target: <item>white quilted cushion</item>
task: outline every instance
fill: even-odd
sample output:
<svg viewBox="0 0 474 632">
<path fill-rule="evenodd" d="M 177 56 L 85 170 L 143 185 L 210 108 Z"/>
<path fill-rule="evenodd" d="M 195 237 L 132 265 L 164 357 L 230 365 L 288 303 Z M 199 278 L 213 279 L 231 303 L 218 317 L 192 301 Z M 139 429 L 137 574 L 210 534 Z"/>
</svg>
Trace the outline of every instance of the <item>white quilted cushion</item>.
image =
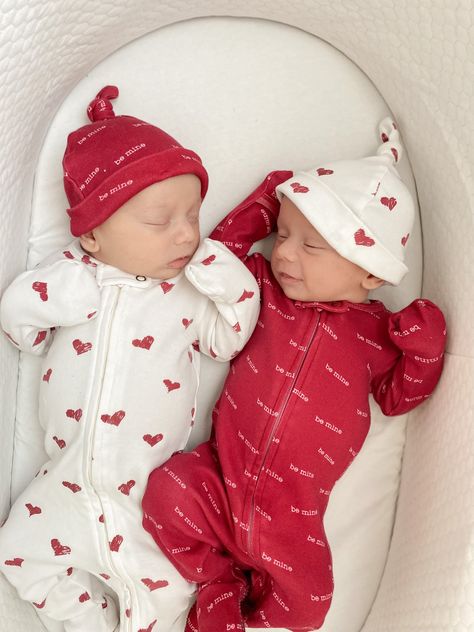
<svg viewBox="0 0 474 632">
<path fill-rule="evenodd" d="M 221 0 L 136 0 L 132 3 L 86 0 L 79 3 L 32 0 L 28 3 L 0 0 L 2 23 L 0 34 L 0 128 L 1 132 L 0 165 L 2 192 L 0 203 L 0 290 L 25 267 L 30 218 L 32 183 L 43 138 L 57 108 L 69 91 L 109 54 L 143 34 L 170 23 L 208 15 L 252 16 L 289 24 L 327 40 L 362 69 L 382 93 L 401 125 L 417 184 L 423 222 L 424 294 L 434 299 L 447 313 L 450 356 L 441 385 L 431 402 L 412 417 L 403 466 L 402 487 L 388 561 L 377 596 L 363 632 L 474 632 L 474 480 L 472 450 L 474 443 L 474 329 L 471 324 L 473 303 L 472 280 L 474 125 L 472 113 L 474 79 L 473 74 L 474 8 L 470 0 L 452 2 L 352 0 L 348 2 L 321 0 L 301 0 L 292 4 L 284 0 L 238 0 L 232 3 Z M 0 482 L 0 514 L 5 516 L 9 503 L 13 446 L 35 443 L 27 424 L 15 422 L 17 379 L 17 355 L 12 346 L 0 338 Z M 246 128 L 257 127 L 266 116 L 273 121 L 278 104 L 273 98 L 273 85 L 266 83 L 265 102 L 246 94 L 245 73 L 253 67 L 253 56 L 265 54 L 265 43 L 253 29 L 245 43 L 248 65 L 241 70 L 244 96 L 256 105 Z M 10 632 L 36 631 L 31 609 L 21 605 L 0 582 L 0 629 Z M 211 69 L 223 66 L 219 55 L 210 55 L 204 84 L 191 79 L 193 101 L 180 103 L 173 115 L 195 114 L 206 101 L 207 82 L 226 83 L 227 68 L 217 77 Z M 221 183 L 232 181 L 233 199 L 223 199 L 222 211 L 245 192 L 252 170 L 231 179 L 234 158 L 226 144 L 220 156 L 203 154 L 206 161 L 221 158 Z M 224 144 L 241 114 L 232 106 L 231 112 L 220 112 L 223 121 L 211 119 Z M 341 613 L 341 621 L 330 625 L 330 632 L 345 632 L 358 615 L 351 610 Z M 293 49 L 283 40 L 276 56 L 283 66 L 295 60 Z M 304 97 L 319 91 L 319 84 L 301 79 L 298 93 Z M 32 473 L 22 457 L 25 473 L 16 472 L 14 494 Z M 345 584 L 352 599 L 362 592 L 358 576 L 353 585 Z M 372 564 L 371 550 L 360 550 L 360 564 Z M 279 143 L 285 159 L 299 146 Z M 20 397 L 20 420 L 29 414 L 26 399 Z M 333 114 L 344 114 L 347 103 L 336 102 Z M 196 45 L 187 61 L 192 68 L 199 50 Z M 324 128 L 316 140 L 329 149 Z M 264 149 L 275 148 L 273 137 L 266 136 Z M 198 128 L 188 138 L 199 148 Z M 267 156 L 260 146 L 249 146 L 260 157 Z M 172 42 L 173 65 L 181 52 Z M 204 125 L 202 129 L 205 139 L 214 130 Z M 184 81 L 177 94 L 190 93 Z M 269 167 L 274 168 L 274 154 L 268 153 Z M 350 142 L 343 135 L 333 141 L 343 143 Z"/>
</svg>

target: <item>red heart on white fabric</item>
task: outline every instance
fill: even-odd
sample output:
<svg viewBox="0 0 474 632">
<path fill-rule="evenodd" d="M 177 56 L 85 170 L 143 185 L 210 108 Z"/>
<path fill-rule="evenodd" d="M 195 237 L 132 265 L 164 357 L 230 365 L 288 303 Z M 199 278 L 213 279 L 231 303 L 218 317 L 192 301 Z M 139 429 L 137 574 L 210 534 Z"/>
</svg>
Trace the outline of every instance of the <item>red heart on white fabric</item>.
<svg viewBox="0 0 474 632">
<path fill-rule="evenodd" d="M 320 168 L 317 169 L 317 174 L 320 176 L 326 175 L 330 175 L 334 173 L 334 171 L 330 169 Z"/>
<path fill-rule="evenodd" d="M 77 355 L 79 355 L 88 352 L 92 347 L 92 343 L 88 342 L 83 342 L 79 339 L 74 339 L 72 343 L 73 347 L 75 350 Z"/>
<path fill-rule="evenodd" d="M 143 435 L 143 440 L 148 443 L 151 447 L 153 447 L 158 443 L 162 441 L 163 437 L 164 436 L 160 433 L 155 435 L 147 434 Z"/>
<path fill-rule="evenodd" d="M 213 254 L 201 261 L 202 264 L 207 266 L 211 264 L 216 259 L 216 255 Z"/>
<path fill-rule="evenodd" d="M 160 285 L 164 294 L 168 293 L 169 292 L 173 289 L 174 285 L 174 284 L 163 281 Z"/>
<path fill-rule="evenodd" d="M 142 578 L 141 581 L 147 588 L 149 588 L 150 592 L 155 590 L 161 588 L 165 587 L 169 585 L 168 581 L 164 580 L 157 580 L 155 581 L 149 578 Z"/>
<path fill-rule="evenodd" d="M 32 505 L 31 503 L 26 503 L 25 506 L 28 510 L 29 512 L 29 516 L 37 515 L 42 513 L 42 511 L 41 507 Z"/>
<path fill-rule="evenodd" d="M 51 540 L 51 546 L 54 552 L 54 555 L 57 556 L 67 555 L 71 553 L 71 549 L 69 546 L 61 544 L 59 540 L 55 538 Z"/>
<path fill-rule="evenodd" d="M 154 341 L 154 337 L 150 335 L 146 336 L 140 340 L 141 339 L 136 339 L 132 340 L 132 345 L 136 347 L 141 348 L 148 350 L 150 349 Z"/>
<path fill-rule="evenodd" d="M 299 182 L 295 182 L 290 184 L 291 187 L 295 193 L 307 193 L 309 190 L 309 188 L 303 185 L 302 186 Z"/>
<path fill-rule="evenodd" d="M 388 198 L 389 197 L 382 197 L 380 200 L 381 203 L 386 206 L 391 210 L 397 205 L 397 201 L 396 198 L 392 197 Z"/>
<path fill-rule="evenodd" d="M 86 601 L 90 600 L 90 596 L 88 592 L 87 591 L 83 593 L 79 596 L 79 602 L 82 603 L 86 602 Z"/>
<path fill-rule="evenodd" d="M 53 436 L 53 439 L 56 443 L 60 449 L 64 449 L 62 448 L 66 447 L 66 442 L 62 439 L 58 438 L 57 436 Z"/>
<path fill-rule="evenodd" d="M 408 234 L 402 237 L 401 240 L 401 245 L 405 247 L 407 242 L 410 235 L 410 233 L 408 233 Z"/>
<path fill-rule="evenodd" d="M 118 490 L 125 495 L 129 496 L 131 489 L 135 486 L 136 482 L 133 480 L 129 480 L 129 481 L 118 486 Z"/>
<path fill-rule="evenodd" d="M 52 370 L 50 367 L 43 376 L 42 379 L 42 380 L 49 383 L 50 378 L 52 374 Z"/>
<path fill-rule="evenodd" d="M 48 300 L 47 288 L 47 284 L 48 283 L 44 282 L 37 281 L 32 284 L 32 288 L 34 291 L 39 293 L 40 298 L 43 302 Z"/>
<path fill-rule="evenodd" d="M 77 421 L 81 420 L 82 414 L 82 409 L 76 409 L 78 410 L 71 409 L 67 409 L 66 412 L 66 416 L 69 418 L 74 419 Z"/>
<path fill-rule="evenodd" d="M 238 333 L 241 332 L 241 328 L 239 322 L 238 322 L 234 325 L 233 325 L 232 329 L 236 332 Z"/>
<path fill-rule="evenodd" d="M 254 296 L 254 292 L 253 291 L 249 291 L 245 290 L 244 291 L 241 296 L 238 300 L 237 302 L 239 303 L 244 301 Z"/>
<path fill-rule="evenodd" d="M 146 629 L 145 628 L 141 628 L 137 631 L 140 632 L 151 632 L 157 621 L 156 619 L 150 623 Z"/>
<path fill-rule="evenodd" d="M 41 331 L 39 331 L 34 341 L 32 346 L 36 346 L 42 343 L 45 339 L 47 335 L 47 331 L 43 330 Z"/>
<path fill-rule="evenodd" d="M 63 251 L 63 254 L 66 258 L 70 259 L 74 259 L 74 258 L 73 254 L 69 251 Z"/>
<path fill-rule="evenodd" d="M 358 245 L 365 246 L 369 247 L 374 245 L 376 243 L 375 242 L 371 237 L 366 235 L 364 230 L 362 228 L 357 231 L 354 234 L 355 243 Z"/>
<path fill-rule="evenodd" d="M 46 602 L 46 598 L 40 603 L 36 602 L 32 602 L 34 606 L 38 609 L 42 609 L 44 606 Z"/>
<path fill-rule="evenodd" d="M 105 423 L 115 426 L 119 426 L 125 416 L 125 411 L 121 410 L 115 412 L 111 415 L 105 414 L 101 415 L 101 420 Z"/>
<path fill-rule="evenodd" d="M 193 321 L 193 319 L 182 318 L 182 323 L 186 330 L 192 323 Z"/>
<path fill-rule="evenodd" d="M 120 535 L 116 535 L 109 544 L 110 550 L 114 552 L 118 552 L 120 547 L 123 542 L 123 537 Z"/>
<path fill-rule="evenodd" d="M 82 489 L 78 484 L 69 482 L 70 481 L 62 481 L 62 485 L 67 488 L 71 490 L 74 493 L 76 493 L 82 490 Z"/>
<path fill-rule="evenodd" d="M 181 384 L 178 382 L 174 382 L 168 379 L 164 379 L 163 382 L 165 385 L 168 391 L 168 393 L 174 390 L 176 390 L 180 388 Z"/>
<path fill-rule="evenodd" d="M 23 562 L 24 562 L 24 559 L 22 558 L 15 557 L 15 558 L 7 560 L 4 561 L 5 565 L 12 566 L 16 566 L 21 567 Z"/>
</svg>

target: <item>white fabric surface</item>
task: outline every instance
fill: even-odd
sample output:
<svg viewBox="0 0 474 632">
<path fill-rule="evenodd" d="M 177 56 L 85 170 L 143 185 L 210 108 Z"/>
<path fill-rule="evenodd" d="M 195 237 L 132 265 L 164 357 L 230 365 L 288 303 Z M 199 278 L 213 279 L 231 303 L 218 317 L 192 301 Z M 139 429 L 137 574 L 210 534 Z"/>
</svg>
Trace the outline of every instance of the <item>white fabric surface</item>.
<svg viewBox="0 0 474 632">
<path fill-rule="evenodd" d="M 84 103 L 103 83 L 120 82 L 120 73 L 128 67 L 132 81 L 144 82 L 152 65 L 156 87 L 167 86 L 151 104 L 143 90 L 122 93 L 118 111 L 132 113 L 158 122 L 202 155 L 216 186 L 208 195 L 204 232 L 270 168 L 303 168 L 317 160 L 336 159 L 357 148 L 362 156 L 373 149 L 373 125 L 389 111 L 372 86 L 365 95 L 338 92 L 341 87 L 357 93 L 362 72 L 355 81 L 325 57 L 314 58 L 298 44 L 316 42 L 307 34 L 289 29 L 296 39 L 274 32 L 279 46 L 270 47 L 267 28 L 285 28 L 280 25 L 247 21 L 244 34 L 237 37 L 230 25 L 241 21 L 205 20 L 176 25 L 160 32 L 168 44 L 137 68 L 136 60 L 125 52 L 116 75 L 102 80 L 100 65 L 87 75 L 104 57 L 139 36 L 166 24 L 202 15 L 229 15 L 265 18 L 296 26 L 325 39 L 355 62 L 379 89 L 400 125 L 416 179 L 422 214 L 424 257 L 423 293 L 443 307 L 448 319 L 450 356 L 441 385 L 431 402 L 412 416 L 392 545 L 382 582 L 367 622 L 362 625 L 376 591 L 391 528 L 390 519 L 397 488 L 390 476 L 382 529 L 370 502 L 365 507 L 379 530 L 376 546 L 359 520 L 362 537 L 356 542 L 342 538 L 361 566 L 376 566 L 367 589 L 358 572 L 345 584 L 341 574 L 348 569 L 342 545 L 340 550 L 340 598 L 347 600 L 325 627 L 328 631 L 467 632 L 474 630 L 473 497 L 472 447 L 474 330 L 470 324 L 472 265 L 472 106 L 473 8 L 469 0 L 452 3 L 305 0 L 290 5 L 282 0 L 228 3 L 224 1 L 158 3 L 154 0 L 141 0 L 134 3 L 34 2 L 20 8 L 11 0 L 1 0 L 3 19 L 0 35 L 2 106 L 0 112 L 3 146 L 0 155 L 2 180 L 0 288 L 24 268 L 28 242 L 33 176 L 52 197 L 35 200 L 35 208 L 42 208 L 43 215 L 33 217 L 32 234 L 49 235 L 48 240 L 33 240 L 29 265 L 41 251 L 61 242 L 64 225 L 57 224 L 57 209 L 62 207 L 50 158 L 37 168 L 37 160 L 45 133 L 59 104 L 79 81 L 84 80 L 70 96 L 79 95 L 84 87 L 84 101 L 74 99 L 75 117 L 68 115 L 68 127 L 82 124 Z M 1 440 L 2 444 L 0 503 L 3 515 L 8 509 L 13 459 L 14 497 L 34 472 L 42 441 L 35 433 L 34 391 L 22 397 L 27 384 L 32 385 L 38 367 L 23 364 L 17 400 L 17 355 L 2 339 L 0 359 Z M 7 632 L 32 630 L 31 610 L 18 604 L 7 589 L 0 599 L 0 627 Z M 342 479 L 363 511 L 362 494 L 374 484 L 371 469 L 353 486 Z M 402 447 L 402 433 L 385 443 L 395 450 L 389 457 L 376 450 L 382 464 Z M 345 504 L 330 506 L 336 524 L 347 516 Z M 65 127 L 59 125 L 61 112 L 49 132 L 62 140 Z M 194 28 L 193 39 L 179 40 L 179 28 Z M 405 291 L 418 293 L 419 275 L 415 274 Z M 321 116 L 321 100 L 332 114 L 330 126 Z M 395 426 L 374 422 L 373 432 L 387 432 Z M 311 127 L 304 126 L 312 106 Z M 223 378 L 208 371 L 209 381 Z M 39 447 L 35 455 L 31 456 L 31 443 Z M 208 417 L 204 400 L 201 419 Z M 318 72 L 331 81 L 322 83 Z M 15 407 L 20 415 L 15 425 Z"/>
</svg>

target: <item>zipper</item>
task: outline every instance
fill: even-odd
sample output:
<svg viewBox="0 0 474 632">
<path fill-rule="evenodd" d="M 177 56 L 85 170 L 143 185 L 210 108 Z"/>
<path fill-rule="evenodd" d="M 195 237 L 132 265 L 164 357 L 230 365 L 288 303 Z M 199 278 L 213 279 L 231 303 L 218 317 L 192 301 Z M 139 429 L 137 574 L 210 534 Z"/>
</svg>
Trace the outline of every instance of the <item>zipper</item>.
<svg viewBox="0 0 474 632">
<path fill-rule="evenodd" d="M 265 446 L 261 463 L 254 486 L 254 490 L 252 494 L 249 520 L 247 540 L 247 551 L 249 555 L 254 556 L 252 533 L 255 520 L 256 509 L 255 496 L 261 474 L 263 470 L 266 459 L 275 435 L 287 406 L 295 385 L 300 373 L 310 347 L 316 335 L 321 318 L 321 314 L 318 310 L 317 320 L 312 331 L 306 348 L 306 352 L 303 353 L 294 376 L 288 389 L 277 419 L 274 422 Z"/>
<path fill-rule="evenodd" d="M 112 328 L 122 288 L 118 286 L 110 306 L 110 313 L 104 329 L 101 327 L 98 333 L 103 335 L 103 351 L 99 360 L 97 361 L 101 363 L 100 370 L 100 380 L 95 389 L 95 398 L 91 420 L 91 429 L 89 433 L 86 458 L 87 460 L 87 474 L 86 478 L 90 493 L 95 496 L 100 507 L 100 511 L 104 516 L 104 508 L 100 497 L 93 484 L 92 475 L 92 466 L 93 448 L 97 426 L 97 422 L 99 414 L 99 408 L 105 375 L 105 370 L 109 353 Z M 108 542 L 108 533 L 106 523 L 104 519 L 104 532 L 106 541 L 105 552 L 105 556 L 109 567 L 119 579 L 121 576 L 112 559 Z M 128 589 L 124 581 L 124 589 L 128 594 Z"/>
</svg>

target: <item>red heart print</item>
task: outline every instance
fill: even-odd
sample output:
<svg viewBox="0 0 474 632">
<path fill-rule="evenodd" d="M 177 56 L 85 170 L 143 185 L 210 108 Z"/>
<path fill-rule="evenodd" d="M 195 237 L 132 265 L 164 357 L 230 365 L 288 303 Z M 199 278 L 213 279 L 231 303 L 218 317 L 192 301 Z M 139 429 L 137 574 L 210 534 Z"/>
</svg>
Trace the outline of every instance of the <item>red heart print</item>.
<svg viewBox="0 0 474 632">
<path fill-rule="evenodd" d="M 253 291 L 249 291 L 245 290 L 244 291 L 241 296 L 238 300 L 237 302 L 239 303 L 244 301 L 254 296 L 254 292 Z"/>
<path fill-rule="evenodd" d="M 334 173 L 334 171 L 330 169 L 320 168 L 317 169 L 317 174 L 320 176 L 326 175 L 330 175 Z"/>
<path fill-rule="evenodd" d="M 136 482 L 134 480 L 130 480 L 126 483 L 122 483 L 122 484 L 118 486 L 118 490 L 125 495 L 129 496 L 131 489 L 135 486 Z"/>
<path fill-rule="evenodd" d="M 174 284 L 163 281 L 160 285 L 164 294 L 166 294 L 172 290 L 174 286 Z"/>
<path fill-rule="evenodd" d="M 239 333 L 241 332 L 241 328 L 239 322 L 237 322 L 232 328 L 235 332 Z"/>
<path fill-rule="evenodd" d="M 168 379 L 164 379 L 163 382 L 165 385 L 168 391 L 168 393 L 174 390 L 175 390 L 179 389 L 181 385 L 180 384 L 179 382 L 172 382 L 172 381 Z"/>
<path fill-rule="evenodd" d="M 168 586 L 168 581 L 164 580 L 159 580 L 153 581 L 152 579 L 148 578 L 142 578 L 141 581 L 147 588 L 149 588 L 150 592 L 154 591 L 154 590 Z"/>
<path fill-rule="evenodd" d="M 67 481 L 63 481 L 62 484 L 65 487 L 69 489 L 74 493 L 80 492 L 82 488 L 77 484 L 76 483 L 72 483 Z"/>
<path fill-rule="evenodd" d="M 157 443 L 161 442 L 163 438 L 163 434 L 160 433 L 155 435 L 147 434 L 143 435 L 143 440 L 148 443 L 151 447 L 154 447 Z"/>
<path fill-rule="evenodd" d="M 108 607 L 108 603 L 106 598 L 104 596 L 104 600 L 105 601 L 101 602 L 101 606 L 103 610 L 104 609 Z"/>
<path fill-rule="evenodd" d="M 47 331 L 43 330 L 41 331 L 39 331 L 32 346 L 36 346 L 42 343 L 45 339 L 47 335 Z"/>
<path fill-rule="evenodd" d="M 365 246 L 369 247 L 374 245 L 376 243 L 375 242 L 371 237 L 366 235 L 364 229 L 363 230 L 362 228 L 357 231 L 354 234 L 355 243 L 358 245 Z"/>
<path fill-rule="evenodd" d="M 49 383 L 50 378 L 52 374 L 52 370 L 50 367 L 43 376 L 42 379 L 42 380 Z"/>
<path fill-rule="evenodd" d="M 69 546 L 61 544 L 59 540 L 55 538 L 51 540 L 51 546 L 54 552 L 54 555 L 57 556 L 67 555 L 71 553 L 71 549 Z"/>
<path fill-rule="evenodd" d="M 79 355 L 88 352 L 92 347 L 92 343 L 88 342 L 83 342 L 79 339 L 74 339 L 72 343 L 77 355 Z"/>
<path fill-rule="evenodd" d="M 42 513 L 42 509 L 38 506 L 35 506 L 30 503 L 26 503 L 25 505 L 29 512 L 29 515 L 30 517 L 34 515 L 40 514 Z"/>
<path fill-rule="evenodd" d="M 90 596 L 88 592 L 87 591 L 83 593 L 79 596 L 79 602 L 82 603 L 86 602 L 86 601 L 90 600 Z"/>
<path fill-rule="evenodd" d="M 186 330 L 192 323 L 193 321 L 193 319 L 182 318 L 182 323 Z"/>
<path fill-rule="evenodd" d="M 104 523 L 105 521 L 104 516 L 105 515 L 101 514 L 98 519 L 100 521 L 98 522 Z"/>
<path fill-rule="evenodd" d="M 74 259 L 74 258 L 73 254 L 69 251 L 63 251 L 63 254 L 66 258 L 70 259 Z"/>
<path fill-rule="evenodd" d="M 217 356 L 217 355 L 212 348 L 211 346 L 209 350 L 210 355 L 212 358 L 216 358 Z"/>
<path fill-rule="evenodd" d="M 97 267 L 97 264 L 90 259 L 90 256 L 86 255 L 84 255 L 81 259 L 82 262 L 93 267 Z"/>
<path fill-rule="evenodd" d="M 401 242 L 402 246 L 404 246 L 405 247 L 407 242 L 410 235 L 410 233 L 408 233 L 408 234 L 402 237 Z"/>
<path fill-rule="evenodd" d="M 69 418 L 74 419 L 77 421 L 81 420 L 82 414 L 82 409 L 76 409 L 78 410 L 71 409 L 67 409 L 66 412 L 66 416 Z"/>
<path fill-rule="evenodd" d="M 100 573 L 100 576 L 104 578 L 105 580 L 109 580 L 110 578 L 110 576 L 108 574 L 104 573 Z"/>
<path fill-rule="evenodd" d="M 116 535 L 109 544 L 110 550 L 114 552 L 118 552 L 121 545 L 123 541 L 123 537 L 120 535 Z"/>
<path fill-rule="evenodd" d="M 145 628 L 141 628 L 137 631 L 140 632 L 151 632 L 157 621 L 158 620 L 153 620 L 145 630 Z"/>
<path fill-rule="evenodd" d="M 66 571 L 67 576 L 71 576 L 73 572 L 73 567 L 69 567 Z"/>
<path fill-rule="evenodd" d="M 132 345 L 136 347 L 141 348 L 148 350 L 150 349 L 154 341 L 154 337 L 150 335 L 148 335 L 141 339 L 136 339 L 132 340 Z"/>
<path fill-rule="evenodd" d="M 388 198 L 389 197 L 382 197 L 380 200 L 381 203 L 386 206 L 391 210 L 397 205 L 397 201 L 396 198 L 392 197 Z"/>
<path fill-rule="evenodd" d="M 41 603 L 36 602 L 32 602 L 34 606 L 38 609 L 42 609 L 45 605 L 46 601 L 46 597 Z"/>
<path fill-rule="evenodd" d="M 295 193 L 305 193 L 309 191 L 309 188 L 303 185 L 302 186 L 299 182 L 295 182 L 290 184 L 291 187 Z"/>
<path fill-rule="evenodd" d="M 201 261 L 202 264 L 207 266 L 211 264 L 216 259 L 216 255 L 213 254 Z"/>
<path fill-rule="evenodd" d="M 47 283 L 37 281 L 32 284 L 32 289 L 36 292 L 38 292 L 40 297 L 42 301 L 46 301 L 48 300 L 47 287 Z"/>
<path fill-rule="evenodd" d="M 381 137 L 381 139 L 384 143 L 388 141 L 389 139 L 388 135 L 384 132 L 382 132 Z"/>
<path fill-rule="evenodd" d="M 396 148 L 392 147 L 391 146 L 391 151 L 394 157 L 396 162 L 398 162 L 399 158 L 398 152 Z"/>
<path fill-rule="evenodd" d="M 193 341 L 192 346 L 195 351 L 198 352 L 200 351 L 199 342 L 200 341 L 197 340 Z"/>
<path fill-rule="evenodd" d="M 9 560 L 5 560 L 5 565 L 12 566 L 16 566 L 21 567 L 23 562 L 25 561 L 23 560 L 25 559 L 16 557 L 14 558 Z"/>
<path fill-rule="evenodd" d="M 90 319 L 94 317 L 96 315 L 97 311 L 98 310 L 96 310 L 92 312 L 87 315 L 87 318 Z"/>
<path fill-rule="evenodd" d="M 60 449 L 64 449 L 62 448 L 66 447 L 66 442 L 62 439 L 58 438 L 57 436 L 53 436 L 53 439 L 56 443 Z"/>
<path fill-rule="evenodd" d="M 127 618 L 130 618 L 131 610 L 132 609 L 128 608 L 125 610 L 125 614 Z"/>
<path fill-rule="evenodd" d="M 105 423 L 116 426 L 119 426 L 121 422 L 125 416 L 125 411 L 121 410 L 115 412 L 112 416 L 105 414 L 101 415 L 101 420 Z"/>
</svg>

